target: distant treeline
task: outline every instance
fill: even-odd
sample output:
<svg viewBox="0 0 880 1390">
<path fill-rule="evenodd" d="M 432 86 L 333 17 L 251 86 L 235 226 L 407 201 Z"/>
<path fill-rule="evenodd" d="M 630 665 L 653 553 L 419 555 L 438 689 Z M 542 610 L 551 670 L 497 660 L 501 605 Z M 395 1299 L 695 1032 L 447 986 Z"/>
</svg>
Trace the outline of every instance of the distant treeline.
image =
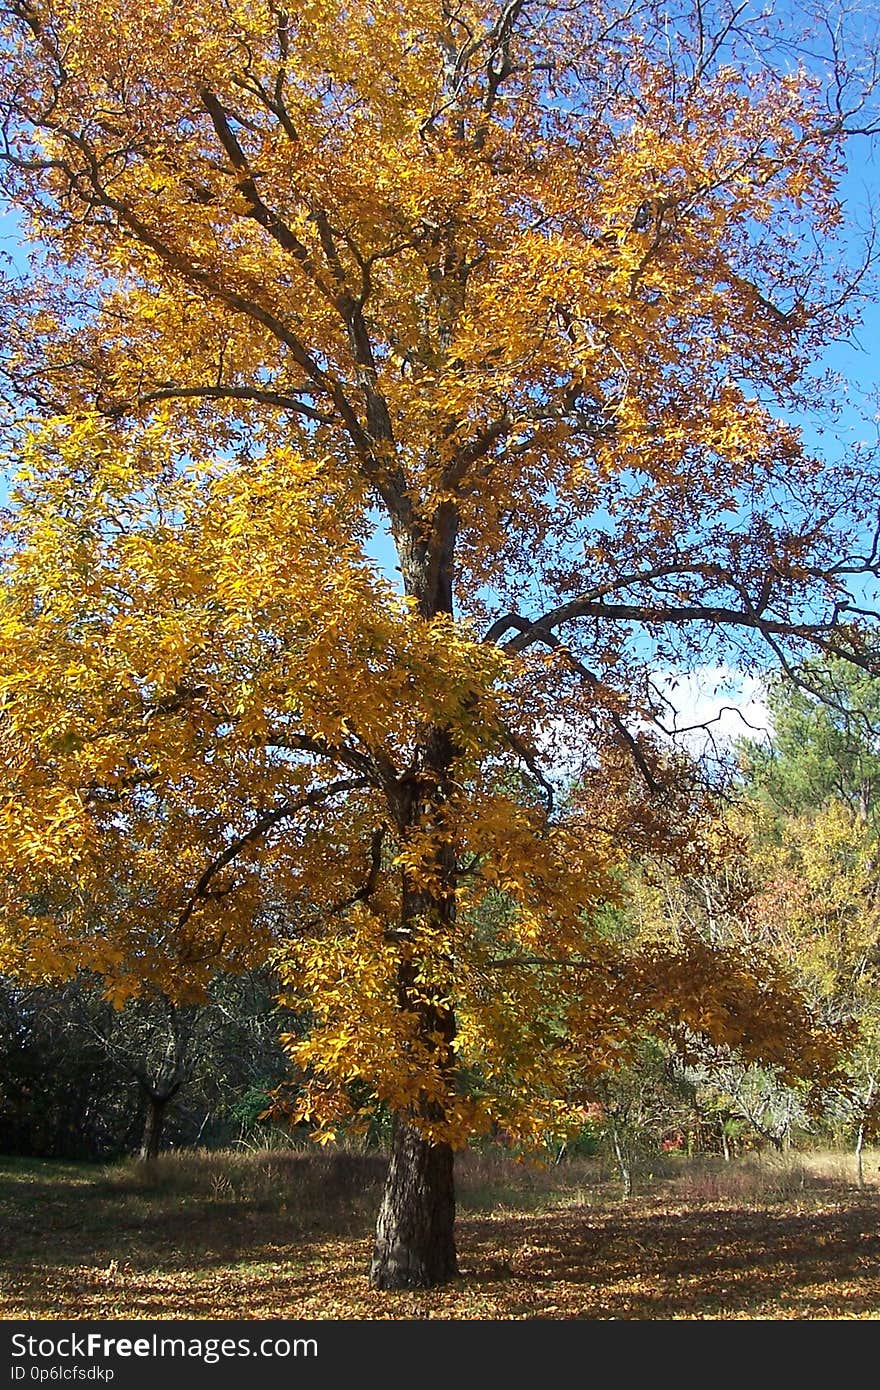
<svg viewBox="0 0 880 1390">
<path fill-rule="evenodd" d="M 297 1021 L 277 1005 L 268 973 L 254 972 L 240 977 L 216 976 L 205 1003 L 180 1006 L 159 994 L 134 1000 L 118 1010 L 104 998 L 98 978 L 82 973 L 62 985 L 26 985 L 0 976 L 0 1153 L 25 1156 L 102 1160 L 170 1145 L 224 1145 L 252 1129 L 269 1102 L 271 1091 L 290 1074 L 278 1035 L 295 1028 Z"/>
</svg>

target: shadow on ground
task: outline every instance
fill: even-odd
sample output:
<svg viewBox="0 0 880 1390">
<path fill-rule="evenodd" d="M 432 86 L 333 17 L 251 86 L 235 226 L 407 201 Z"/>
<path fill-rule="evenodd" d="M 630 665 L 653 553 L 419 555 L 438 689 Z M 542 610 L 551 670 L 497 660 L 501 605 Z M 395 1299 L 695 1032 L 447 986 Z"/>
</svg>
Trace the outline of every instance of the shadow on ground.
<svg viewBox="0 0 880 1390">
<path fill-rule="evenodd" d="M 0 1316 L 46 1318 L 384 1318 L 511 1319 L 880 1318 L 880 1194 L 836 1182 L 774 1204 L 734 1199 L 696 1202 L 672 1191 L 625 1205 L 618 1201 L 530 1210 L 463 1211 L 458 1225 L 462 1277 L 443 1289 L 383 1296 L 369 1291 L 364 1277 L 384 1164 L 381 1159 L 344 1155 L 317 1161 L 267 1157 L 220 1178 L 209 1168 L 184 1182 L 77 1165 L 0 1162 Z"/>
<path fill-rule="evenodd" d="M 600 1213 L 557 1212 L 508 1222 L 502 1238 L 511 1255 L 492 1265 L 500 1234 L 497 1221 L 475 1219 L 467 1223 L 467 1246 L 478 1280 L 494 1279 L 505 1286 L 508 1317 L 570 1317 L 658 1319 L 740 1316 L 786 1318 L 880 1316 L 880 1205 L 876 1197 L 843 1191 L 833 1207 L 771 1210 L 704 1206 L 691 1209 L 653 1209 L 645 1202 Z"/>
</svg>

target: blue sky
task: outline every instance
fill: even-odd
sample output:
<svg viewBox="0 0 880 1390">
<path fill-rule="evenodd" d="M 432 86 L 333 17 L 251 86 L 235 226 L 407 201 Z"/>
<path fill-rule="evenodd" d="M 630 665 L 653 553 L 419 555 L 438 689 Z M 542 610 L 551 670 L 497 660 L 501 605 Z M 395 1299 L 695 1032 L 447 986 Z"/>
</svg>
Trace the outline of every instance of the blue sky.
<svg viewBox="0 0 880 1390">
<path fill-rule="evenodd" d="M 866 437 L 859 431 L 865 420 L 876 419 L 877 407 L 876 395 L 880 384 L 880 271 L 875 270 L 868 278 L 865 288 L 866 299 L 860 305 L 864 323 L 849 342 L 831 345 L 825 357 L 827 364 L 847 379 L 852 403 L 850 423 L 858 437 Z M 849 148 L 848 171 L 842 185 L 847 221 L 852 229 L 849 241 L 855 258 L 868 233 L 874 219 L 880 224 L 880 156 L 876 140 L 855 136 Z M 828 450 L 829 442 L 825 437 L 823 449 Z"/>
</svg>

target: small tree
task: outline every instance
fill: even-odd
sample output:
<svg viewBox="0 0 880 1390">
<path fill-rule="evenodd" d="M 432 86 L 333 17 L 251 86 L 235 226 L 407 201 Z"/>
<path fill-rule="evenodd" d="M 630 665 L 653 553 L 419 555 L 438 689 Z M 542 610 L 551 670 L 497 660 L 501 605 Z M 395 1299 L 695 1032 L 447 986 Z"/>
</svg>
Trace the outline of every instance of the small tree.
<svg viewBox="0 0 880 1390">
<path fill-rule="evenodd" d="M 202 1003 L 176 1004 L 168 998 L 145 995 L 116 1008 L 108 1002 L 100 978 L 81 972 L 65 983 L 39 985 L 0 979 L 0 1147 L 4 1152 L 35 1153 L 51 1157 L 105 1158 L 139 1150 L 144 1158 L 155 1157 L 164 1138 L 185 1146 L 202 1139 L 227 1141 L 240 1133 L 244 1114 L 253 1121 L 269 1104 L 271 1092 L 290 1075 L 279 1034 L 294 1031 L 301 1024 L 273 1000 L 278 984 L 265 971 L 236 976 L 216 974 Z"/>
<path fill-rule="evenodd" d="M 263 1087 L 262 1109 L 269 1105 L 269 1090 L 285 1078 L 280 1033 L 294 1028 L 297 1021 L 275 1003 L 271 994 L 276 987 L 265 970 L 237 977 L 215 974 L 202 1001 L 180 1004 L 160 990 L 131 1000 L 121 1009 L 106 1011 L 100 1021 L 70 1021 L 99 1046 L 117 1067 L 136 1081 L 144 1106 L 144 1125 L 139 1150 L 141 1159 L 148 1162 L 158 1157 L 172 1106 L 179 1106 L 184 1092 L 194 1092 L 205 1109 L 197 1140 L 214 1111 L 229 1112 L 258 1086 Z"/>
<path fill-rule="evenodd" d="M 664 1152 L 664 1143 L 670 1148 L 683 1146 L 683 1137 L 692 1125 L 695 1112 L 693 1086 L 686 1070 L 676 1064 L 675 1059 L 652 1039 L 645 1039 L 627 1068 L 600 1080 L 596 1092 L 600 1098 L 593 1124 L 613 1154 L 625 1197 L 630 1198 L 634 1192 L 636 1164 Z"/>
</svg>

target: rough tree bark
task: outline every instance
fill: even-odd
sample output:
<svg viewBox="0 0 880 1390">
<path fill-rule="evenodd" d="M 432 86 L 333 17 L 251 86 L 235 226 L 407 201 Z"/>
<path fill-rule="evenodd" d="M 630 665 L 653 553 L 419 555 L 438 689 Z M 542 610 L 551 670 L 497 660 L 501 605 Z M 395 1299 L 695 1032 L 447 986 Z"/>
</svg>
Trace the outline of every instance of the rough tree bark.
<svg viewBox="0 0 880 1390">
<path fill-rule="evenodd" d="M 370 1278 L 372 1286 L 385 1290 L 434 1286 L 457 1275 L 455 1236 L 454 1150 L 447 1142 L 432 1142 L 419 1128 L 419 1121 L 438 1123 L 444 1119 L 441 1106 L 431 1100 L 394 1116 L 390 1163 L 378 1217 Z M 451 933 L 455 918 L 456 850 L 447 835 L 440 834 L 430 877 L 436 886 L 430 890 L 404 875 L 399 932 L 401 958 L 398 974 L 399 1007 L 416 1015 L 420 1039 L 430 1044 L 451 1094 L 454 1086 L 454 1014 L 450 1008 L 427 1007 L 414 996 L 413 986 L 418 972 L 420 926 L 427 924 Z M 457 751 L 447 729 L 432 725 L 421 730 L 414 753 L 412 773 L 400 782 L 391 801 L 398 828 L 403 836 L 417 827 L 443 830 L 449 775 Z M 452 564 L 457 517 L 446 507 L 435 517 L 429 540 L 401 532 L 396 538 L 406 592 L 415 598 L 423 618 L 452 612 Z"/>
<path fill-rule="evenodd" d="M 455 1242 L 454 1152 L 447 1142 L 433 1142 L 420 1131 L 419 1120 L 436 1124 L 446 1118 L 435 1100 L 394 1116 L 391 1160 L 379 1212 L 370 1279 L 374 1287 L 384 1289 L 427 1287 L 446 1281 L 457 1273 Z M 452 931 L 455 913 L 455 849 L 444 839 L 437 848 L 434 868 L 441 887 L 430 891 L 404 881 L 400 932 L 401 961 L 398 972 L 398 1005 L 415 1016 L 420 1040 L 429 1044 L 450 1094 L 454 1087 L 454 1051 L 455 1021 L 452 1009 L 426 1005 L 416 997 L 414 986 L 418 972 L 419 928 L 425 923 Z M 455 751 L 445 730 L 434 728 L 426 732 L 420 751 L 429 776 L 410 785 L 404 802 L 403 817 L 410 826 L 423 825 L 428 817 L 439 830 L 443 815 L 443 786 Z"/>
<path fill-rule="evenodd" d="M 454 1175 L 454 1152 L 448 1144 L 432 1144 L 403 1117 L 395 1116 L 390 1164 L 377 1222 L 375 1244 L 370 1277 L 374 1287 L 385 1289 L 429 1287 L 446 1281 L 457 1274 L 457 1258 L 454 1236 L 455 1210 Z"/>
<path fill-rule="evenodd" d="M 144 1133 L 139 1153 L 140 1160 L 144 1162 L 155 1160 L 159 1154 L 169 1104 L 174 1093 L 160 1093 L 147 1091 L 147 1110 Z"/>
</svg>

